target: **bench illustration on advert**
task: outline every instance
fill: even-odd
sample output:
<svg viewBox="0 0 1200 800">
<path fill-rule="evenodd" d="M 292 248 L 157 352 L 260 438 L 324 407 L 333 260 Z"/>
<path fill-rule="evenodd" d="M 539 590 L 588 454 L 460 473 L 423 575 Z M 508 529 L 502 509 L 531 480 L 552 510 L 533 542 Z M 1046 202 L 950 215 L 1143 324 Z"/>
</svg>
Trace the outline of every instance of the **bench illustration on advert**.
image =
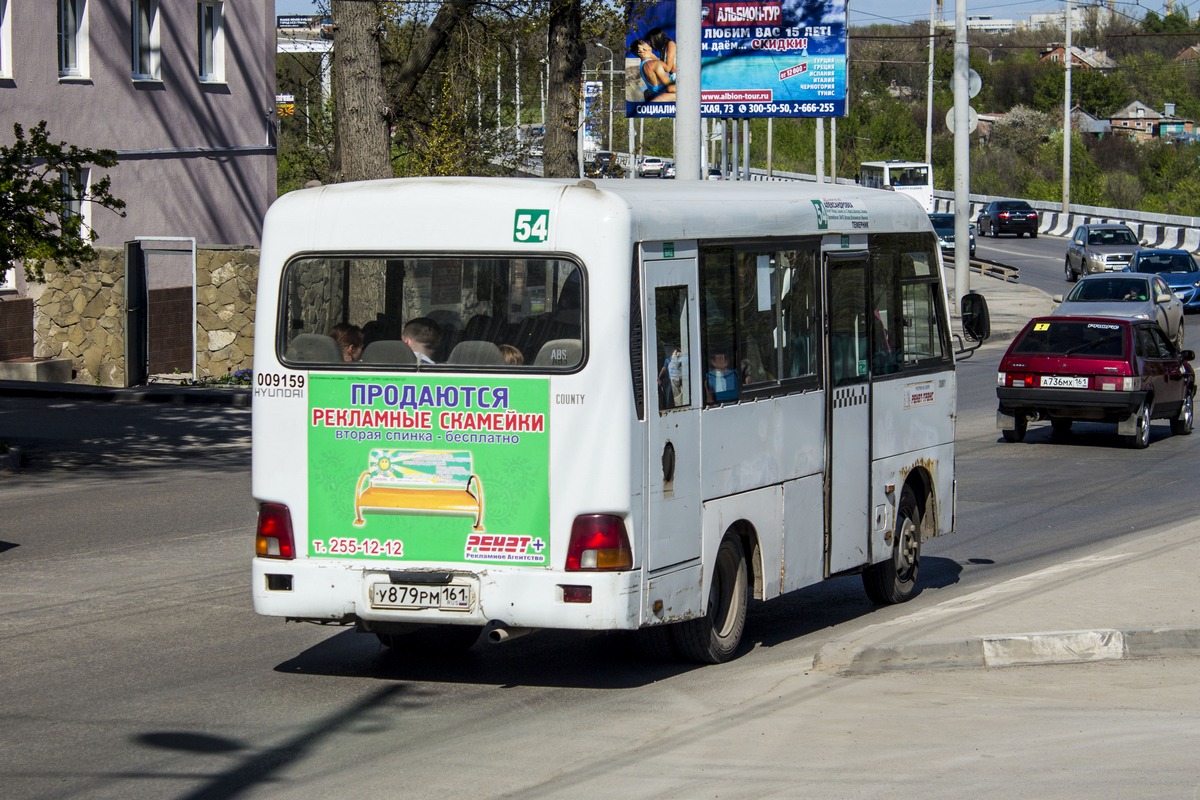
<svg viewBox="0 0 1200 800">
<path fill-rule="evenodd" d="M 468 451 L 402 450 L 375 448 L 370 451 L 368 468 L 356 482 L 354 526 L 360 527 L 367 523 L 363 513 L 373 512 L 427 515 L 462 516 L 473 518 L 472 531 L 483 532 L 484 499 L 481 480 L 473 471 L 472 454 Z"/>
</svg>

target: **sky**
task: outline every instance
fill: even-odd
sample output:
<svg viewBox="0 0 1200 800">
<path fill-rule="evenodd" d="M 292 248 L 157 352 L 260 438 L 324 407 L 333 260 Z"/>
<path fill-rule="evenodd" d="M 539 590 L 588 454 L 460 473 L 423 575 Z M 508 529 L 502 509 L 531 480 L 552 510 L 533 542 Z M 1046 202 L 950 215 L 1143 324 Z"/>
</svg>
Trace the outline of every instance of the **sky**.
<svg viewBox="0 0 1200 800">
<path fill-rule="evenodd" d="M 928 21 L 931 10 L 931 0 L 849 0 L 849 25 L 854 26 L 876 24 L 905 24 L 916 21 Z M 1031 14 L 1060 11 L 1065 4 L 1060 0 L 1014 0 L 1005 4 L 994 0 L 968 0 L 965 12 L 970 16 L 988 15 L 998 19 L 1026 20 Z M 1118 11 L 1139 18 L 1149 9 L 1162 14 L 1162 0 L 1118 0 L 1115 5 Z M 313 0 L 275 0 L 276 15 L 303 14 L 315 13 Z M 1176 0 L 1176 8 L 1187 8 L 1193 17 L 1200 11 L 1200 0 Z M 956 0 L 943 0 L 942 15 L 948 21 L 954 21 Z"/>
</svg>

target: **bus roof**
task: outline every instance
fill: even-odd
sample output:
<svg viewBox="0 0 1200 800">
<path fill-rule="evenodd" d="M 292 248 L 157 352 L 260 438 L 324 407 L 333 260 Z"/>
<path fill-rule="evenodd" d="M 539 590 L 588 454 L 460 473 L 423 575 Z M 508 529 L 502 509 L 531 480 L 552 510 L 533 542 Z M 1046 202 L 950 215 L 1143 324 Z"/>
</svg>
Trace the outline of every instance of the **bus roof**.
<svg viewBox="0 0 1200 800">
<path fill-rule="evenodd" d="M 526 249 L 530 244 L 514 237 L 514 216 L 517 212 L 546 209 L 550 215 L 550 234 L 537 250 L 572 250 L 562 220 L 575 220 L 594 234 L 601 220 L 626 228 L 634 241 L 657 241 L 929 230 L 928 217 L 908 198 L 856 186 L 794 182 L 535 179 L 454 177 L 450 178 L 407 178 L 329 185 L 290 193 L 278 199 L 267 214 L 263 238 L 264 260 L 271 254 L 327 250 L 489 251 Z"/>
<path fill-rule="evenodd" d="M 872 161 L 862 162 L 860 166 L 879 167 L 902 168 L 909 167 L 926 167 L 931 166 L 926 162 L 920 162 L 895 159 L 894 160 Z"/>
</svg>

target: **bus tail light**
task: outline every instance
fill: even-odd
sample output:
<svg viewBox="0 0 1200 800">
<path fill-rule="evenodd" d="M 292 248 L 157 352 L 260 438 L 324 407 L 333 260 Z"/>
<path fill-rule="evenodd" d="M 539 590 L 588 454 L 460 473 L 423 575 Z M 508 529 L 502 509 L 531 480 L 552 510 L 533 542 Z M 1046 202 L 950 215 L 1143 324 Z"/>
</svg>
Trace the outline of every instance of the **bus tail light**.
<svg viewBox="0 0 1200 800">
<path fill-rule="evenodd" d="M 582 515 L 575 518 L 572 528 L 566 561 L 566 571 L 604 570 L 613 571 L 631 569 L 633 564 L 632 553 L 624 523 L 620 517 L 609 515 Z"/>
<path fill-rule="evenodd" d="M 1000 385 L 1012 387 L 1032 387 L 1036 385 L 1035 376 L 1026 373 L 1000 372 L 998 375 Z"/>
<path fill-rule="evenodd" d="M 258 518 L 255 547 L 257 556 L 261 557 L 291 560 L 295 558 L 294 538 L 289 509 L 285 504 L 265 503 L 260 506 Z"/>
</svg>

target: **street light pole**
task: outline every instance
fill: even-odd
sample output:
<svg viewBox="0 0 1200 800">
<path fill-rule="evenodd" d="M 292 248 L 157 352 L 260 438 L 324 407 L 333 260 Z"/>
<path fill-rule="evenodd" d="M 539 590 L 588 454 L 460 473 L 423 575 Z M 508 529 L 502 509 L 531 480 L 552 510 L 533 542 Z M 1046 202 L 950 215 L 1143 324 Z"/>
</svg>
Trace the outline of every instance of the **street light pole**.
<svg viewBox="0 0 1200 800">
<path fill-rule="evenodd" d="M 606 150 L 613 151 L 613 82 L 614 54 L 612 50 L 602 43 L 596 42 L 595 45 L 607 51 L 610 57 L 607 62 L 609 66 L 608 73 L 608 132 Z"/>
</svg>

